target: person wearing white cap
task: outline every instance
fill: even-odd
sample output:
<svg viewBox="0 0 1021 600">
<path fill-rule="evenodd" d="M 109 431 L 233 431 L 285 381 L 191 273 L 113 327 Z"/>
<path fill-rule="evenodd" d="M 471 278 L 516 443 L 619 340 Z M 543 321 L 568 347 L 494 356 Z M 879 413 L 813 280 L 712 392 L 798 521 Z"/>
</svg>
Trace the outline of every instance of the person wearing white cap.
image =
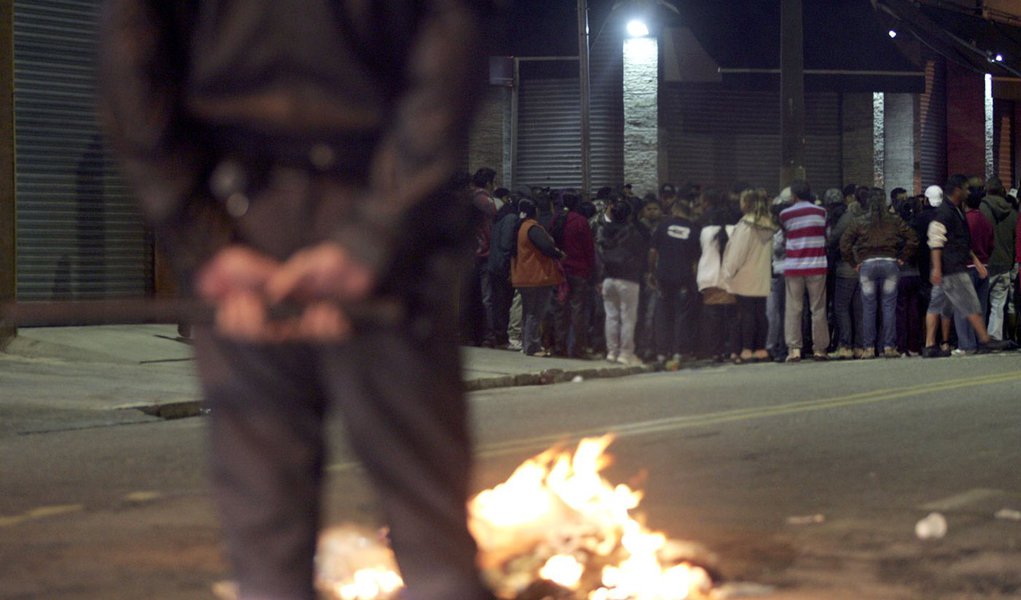
<svg viewBox="0 0 1021 600">
<path fill-rule="evenodd" d="M 937 208 L 942 204 L 944 196 L 942 188 L 937 185 L 931 185 L 926 189 L 924 193 L 929 205 L 933 208 Z"/>
<path fill-rule="evenodd" d="M 966 194 L 967 178 L 962 175 L 953 175 L 948 180 L 946 188 L 949 194 L 948 202 L 941 204 L 928 227 L 927 234 L 931 255 L 930 281 L 933 285 L 933 293 L 926 320 L 927 324 L 926 346 L 922 353 L 924 357 L 946 356 L 935 345 L 935 315 L 948 313 L 947 309 L 951 308 L 966 316 L 968 322 L 974 329 L 977 336 L 979 353 L 1015 349 L 1012 342 L 992 339 L 986 329 L 979 300 L 967 269 L 969 265 L 974 265 L 980 279 L 989 276 L 986 268 L 971 249 L 971 236 L 966 218 L 962 210 Z"/>
</svg>

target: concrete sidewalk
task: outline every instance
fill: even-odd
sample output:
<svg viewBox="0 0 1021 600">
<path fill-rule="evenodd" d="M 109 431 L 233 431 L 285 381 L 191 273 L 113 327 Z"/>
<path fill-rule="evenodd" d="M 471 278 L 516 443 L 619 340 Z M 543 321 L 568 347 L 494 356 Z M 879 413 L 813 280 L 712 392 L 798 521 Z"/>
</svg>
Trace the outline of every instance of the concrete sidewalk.
<svg viewBox="0 0 1021 600">
<path fill-rule="evenodd" d="M 189 416 L 200 412 L 198 387 L 191 367 L 193 352 L 190 344 L 178 338 L 174 325 L 113 325 L 107 326 L 36 328 L 23 328 L 0 356 L 0 369 L 15 371 L 38 370 L 40 378 L 47 373 L 71 372 L 84 388 L 91 381 L 101 387 L 111 381 L 139 381 L 139 391 L 134 398 L 107 392 L 89 394 L 91 408 L 138 408 L 163 417 Z M 463 348 L 464 378 L 467 389 L 471 391 L 509 387 L 560 383 L 574 380 L 625 376 L 653 371 L 651 366 L 628 367 L 600 361 L 527 357 L 519 352 L 478 348 Z M 161 382 L 160 392 L 145 393 L 147 383 Z M 171 392 L 166 391 L 178 379 L 187 379 Z"/>
</svg>

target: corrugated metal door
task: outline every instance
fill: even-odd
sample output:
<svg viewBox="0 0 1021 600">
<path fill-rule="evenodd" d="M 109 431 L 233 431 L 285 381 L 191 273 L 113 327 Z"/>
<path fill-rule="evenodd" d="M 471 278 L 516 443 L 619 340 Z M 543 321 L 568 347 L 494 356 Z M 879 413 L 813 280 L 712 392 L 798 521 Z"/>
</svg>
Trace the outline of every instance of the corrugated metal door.
<svg viewBox="0 0 1021 600">
<path fill-rule="evenodd" d="M 931 185 L 944 186 L 948 176 L 947 169 L 947 117 L 946 72 L 943 59 L 930 59 L 925 62 L 926 91 L 920 95 L 919 106 L 919 132 L 921 188 L 924 189 Z"/>
<path fill-rule="evenodd" d="M 577 188 L 581 186 L 580 99 L 580 82 L 575 76 L 555 78 L 523 76 L 519 84 L 518 140 L 514 186 L 522 185 Z M 590 139 L 591 181 L 593 190 L 603 186 L 619 187 L 623 182 L 623 142 L 622 37 L 614 30 L 607 31 L 594 42 L 590 59 Z M 577 61 L 567 59 L 562 66 L 577 73 Z"/>
<path fill-rule="evenodd" d="M 22 299 L 104 298 L 144 294 L 152 286 L 152 248 L 129 192 L 117 176 L 115 165 L 104 145 L 95 120 L 95 53 L 99 2 L 92 0 L 17 0 L 14 9 L 15 114 L 18 296 Z"/>
<path fill-rule="evenodd" d="M 994 100 L 994 156 L 995 174 L 1008 190 L 1013 187 L 1015 158 L 1014 153 L 1014 127 L 1015 101 L 1009 100 Z"/>
<path fill-rule="evenodd" d="M 663 121 L 667 134 L 669 177 L 676 183 L 692 182 L 729 189 L 737 182 L 768 189 L 772 194 L 778 191 L 781 161 L 780 104 L 778 92 L 724 89 L 718 84 L 670 83 L 663 97 Z M 808 179 L 818 194 L 827 187 L 841 187 L 841 167 L 840 96 L 835 93 L 806 94 L 806 135 L 805 166 Z"/>
<path fill-rule="evenodd" d="M 518 152 L 514 177 L 515 186 L 579 187 L 581 182 L 580 107 L 578 79 L 536 79 L 520 81 L 519 92 L 518 139 Z"/>
</svg>

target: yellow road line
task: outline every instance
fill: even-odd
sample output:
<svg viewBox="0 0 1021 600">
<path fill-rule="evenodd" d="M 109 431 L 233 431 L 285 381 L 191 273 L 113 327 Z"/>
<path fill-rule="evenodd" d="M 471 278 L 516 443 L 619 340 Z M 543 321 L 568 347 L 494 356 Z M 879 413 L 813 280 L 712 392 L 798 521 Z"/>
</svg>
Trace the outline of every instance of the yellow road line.
<svg viewBox="0 0 1021 600">
<path fill-rule="evenodd" d="M 70 505 L 64 505 L 44 506 L 29 510 L 20 515 L 4 517 L 0 517 L 0 527 L 7 527 L 19 524 L 29 520 L 40 519 L 60 515 L 84 511 L 84 506 L 80 504 L 74 504 Z"/>
<path fill-rule="evenodd" d="M 935 392 L 952 390 L 983 385 L 990 385 L 1021 380 L 1021 373 L 1009 373 L 990 376 L 973 377 L 895 388 L 876 390 L 823 399 L 794 402 L 771 406 L 746 408 L 699 415 L 681 416 L 559 434 L 549 435 L 488 445 L 481 448 L 477 456 L 485 458 L 518 453 L 529 450 L 541 450 L 558 443 L 568 443 L 582 437 L 602 435 L 609 430 L 619 437 L 626 437 L 681 430 L 695 427 L 753 420 L 761 418 L 810 412 L 861 405 L 905 398 Z"/>
<path fill-rule="evenodd" d="M 572 444 L 581 438 L 602 435 L 610 431 L 618 437 L 628 437 L 765 418 L 856 406 L 901 399 L 926 394 L 972 387 L 1004 383 L 1021 380 L 1021 371 L 1001 374 L 977 376 L 894 388 L 888 388 L 821 399 L 801 401 L 769 406 L 744 408 L 697 415 L 688 415 L 546 435 L 485 445 L 478 449 L 475 455 L 479 458 L 489 458 L 518 454 L 529 451 L 541 451 L 557 444 Z M 331 472 L 340 472 L 357 468 L 359 463 L 352 461 L 331 465 L 326 469 Z"/>
</svg>

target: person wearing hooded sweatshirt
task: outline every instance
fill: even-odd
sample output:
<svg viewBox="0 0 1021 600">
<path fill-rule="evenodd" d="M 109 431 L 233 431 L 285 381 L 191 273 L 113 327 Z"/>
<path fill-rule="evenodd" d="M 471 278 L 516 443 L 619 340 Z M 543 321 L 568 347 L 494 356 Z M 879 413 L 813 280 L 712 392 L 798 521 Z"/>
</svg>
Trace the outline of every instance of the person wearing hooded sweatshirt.
<svg viewBox="0 0 1021 600">
<path fill-rule="evenodd" d="M 1018 210 L 1006 197 L 1004 186 L 999 178 L 993 177 L 986 184 L 986 194 L 978 208 L 994 227 L 994 247 L 988 263 L 989 311 L 987 327 L 990 337 L 1003 340 L 1004 313 L 1009 293 L 1012 289 L 1018 273 L 1014 268 L 1015 232 L 1018 220 Z"/>
<path fill-rule="evenodd" d="M 739 361 L 766 360 L 769 356 L 766 347 L 767 326 L 766 299 L 770 293 L 771 277 L 772 239 L 777 227 L 772 219 L 767 192 L 763 189 L 747 189 L 741 193 L 739 203 L 743 216 L 734 229 L 723 255 L 723 282 L 726 290 L 736 296 L 740 349 Z"/>
<path fill-rule="evenodd" d="M 635 354 L 635 334 L 640 296 L 640 282 L 643 276 L 648 246 L 631 221 L 631 206 L 626 200 L 617 200 L 610 208 L 609 220 L 597 229 L 595 237 L 598 261 L 603 277 L 601 292 L 606 315 L 605 328 L 608 361 L 634 366 L 640 365 L 641 361 Z"/>
<path fill-rule="evenodd" d="M 520 217 L 517 230 L 515 252 L 511 262 L 511 281 L 521 294 L 523 327 L 522 336 L 522 351 L 528 356 L 545 356 L 541 345 L 540 326 L 550 306 L 554 290 L 564 279 L 556 262 L 565 255 L 557 248 L 552 238 L 539 223 L 536 218 L 538 212 L 536 204 L 532 200 L 524 199 L 519 202 Z"/>
<path fill-rule="evenodd" d="M 840 238 L 841 257 L 859 273 L 863 310 L 863 338 L 864 346 L 862 359 L 875 358 L 877 303 L 882 305 L 882 333 L 883 357 L 896 358 L 900 356 L 896 346 L 896 322 L 897 290 L 900 273 L 899 266 L 908 261 L 917 249 L 918 237 L 902 219 L 888 210 L 884 191 L 874 187 L 868 195 L 866 212 L 851 225 Z"/>
</svg>

